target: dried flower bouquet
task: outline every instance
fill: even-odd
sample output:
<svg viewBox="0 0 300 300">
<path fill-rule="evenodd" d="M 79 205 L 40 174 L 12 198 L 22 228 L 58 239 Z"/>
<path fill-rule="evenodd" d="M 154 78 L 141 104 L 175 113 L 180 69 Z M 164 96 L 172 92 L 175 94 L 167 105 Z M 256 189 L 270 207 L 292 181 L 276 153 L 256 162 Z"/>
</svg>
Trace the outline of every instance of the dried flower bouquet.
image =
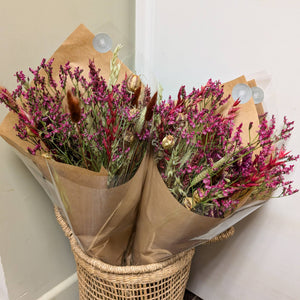
<svg viewBox="0 0 300 300">
<path fill-rule="evenodd" d="M 293 123 L 284 118 L 282 128 L 277 132 L 275 126 L 275 116 L 269 122 L 266 114 L 260 117 L 260 123 L 258 132 L 253 132 L 252 128 L 253 122 L 248 123 L 248 133 L 249 139 L 246 145 L 242 140 L 241 136 L 243 124 L 235 124 L 235 117 L 243 107 L 237 100 L 232 105 L 226 115 L 222 115 L 222 107 L 227 103 L 229 96 L 225 97 L 221 83 L 209 80 L 207 84 L 200 89 L 195 89 L 187 95 L 184 86 L 179 90 L 178 99 L 165 101 L 155 108 L 154 117 L 154 136 L 152 140 L 154 147 L 154 155 L 162 178 L 176 199 L 189 209 L 202 215 L 214 217 L 223 217 L 233 211 L 240 203 L 240 199 L 247 195 L 252 199 L 268 199 L 274 190 L 281 186 L 282 190 L 280 196 L 290 195 L 296 192 L 291 185 L 291 181 L 285 180 L 285 176 L 291 173 L 294 166 L 290 163 L 299 158 L 287 153 L 285 143 L 291 135 Z"/>
<path fill-rule="evenodd" d="M 21 72 L 16 73 L 18 88 L 12 93 L 1 87 L 1 100 L 11 111 L 7 116 L 1 126 L 1 135 L 11 144 L 48 193 L 55 204 L 59 206 L 82 247 L 88 254 L 112 264 L 121 264 L 135 221 L 146 168 L 147 157 L 146 152 L 148 142 L 150 122 L 144 122 L 145 116 L 151 114 L 148 103 L 155 100 L 156 94 L 151 98 L 148 89 L 141 86 L 141 82 L 117 57 L 119 46 L 114 53 L 99 54 L 92 46 L 94 35 L 81 24 L 68 38 L 47 63 L 44 59 L 37 69 L 30 69 L 33 77 L 32 81 Z M 16 132 L 12 132 L 14 123 Z M 101 66 L 101 72 L 96 66 Z"/>
<path fill-rule="evenodd" d="M 284 118 L 282 128 L 276 131 L 274 115 L 269 122 L 266 114 L 262 115 L 259 123 L 253 99 L 246 105 L 233 100 L 229 95 L 224 93 L 222 83 L 210 81 L 200 89 L 195 89 L 188 95 L 183 87 L 180 87 L 177 100 L 169 99 L 158 104 L 154 109 L 152 134 L 153 160 L 149 164 L 143 192 L 133 251 L 133 262 L 137 264 L 150 263 L 164 259 L 171 255 L 196 246 L 209 240 L 219 234 L 262 205 L 277 189 L 281 190 L 275 197 L 290 195 L 298 191 L 292 187 L 292 182 L 286 179 L 293 169 L 293 162 L 300 158 L 287 152 L 285 144 L 291 134 L 293 123 Z M 239 83 L 238 79 L 228 84 L 233 85 Z M 142 238 L 146 231 L 148 239 Z M 243 118 L 244 123 L 237 123 Z M 257 119 L 255 126 L 253 121 Z"/>
<path fill-rule="evenodd" d="M 144 155 L 148 141 L 149 133 L 148 123 L 140 121 L 142 109 L 138 109 L 137 96 L 142 86 L 132 86 L 134 75 L 123 80 L 121 85 L 115 85 L 119 72 L 112 72 L 108 83 L 100 74 L 100 69 L 97 70 L 93 60 L 89 64 L 89 80 L 82 75 L 83 70 L 78 67 L 72 69 L 69 62 L 60 67 L 59 78 L 59 83 L 53 79 L 52 69 L 53 59 L 48 62 L 44 59 L 41 64 L 36 70 L 29 68 L 34 77 L 32 81 L 21 72 L 15 73 L 19 86 L 11 93 L 2 87 L 1 92 L 1 100 L 7 107 L 18 115 L 18 122 L 15 126 L 18 137 L 31 143 L 34 146 L 26 148 L 33 156 L 39 151 L 44 156 L 60 162 L 84 168 L 93 171 L 98 172 L 103 168 L 109 171 L 109 186 L 115 186 L 127 182 L 135 173 Z M 116 68 L 117 50 L 112 60 L 112 68 Z M 146 109 L 151 96 L 147 95 L 143 100 Z"/>
<path fill-rule="evenodd" d="M 54 202 L 59 204 L 71 228 L 88 254 L 112 264 L 144 264 L 159 261 L 179 252 L 198 245 L 210 239 L 244 217 L 272 196 L 274 191 L 281 188 L 280 196 L 290 195 L 298 191 L 286 177 L 293 169 L 293 162 L 300 158 L 287 151 L 285 143 L 291 135 L 293 123 L 284 118 L 282 128 L 276 129 L 274 116 L 268 121 L 267 114 L 260 116 L 260 121 L 254 124 L 251 118 L 258 120 L 255 108 L 245 122 L 241 123 L 239 118 L 246 106 L 238 101 L 233 101 L 220 83 L 209 80 L 207 84 L 199 89 L 194 89 L 188 95 L 183 85 L 179 91 L 177 99 L 162 100 L 157 92 L 151 94 L 150 88 L 142 85 L 139 77 L 125 68 L 117 58 L 120 47 L 111 55 L 109 73 L 102 76 L 94 61 L 88 57 L 92 50 L 85 53 L 89 59 L 88 68 L 81 68 L 70 61 L 54 67 L 55 59 L 43 60 L 38 69 L 30 69 L 33 77 L 32 81 L 21 72 L 15 74 L 19 85 L 12 93 L 1 87 L 0 99 L 17 117 L 15 129 L 19 138 L 31 144 L 22 143 L 18 150 L 23 151 L 25 145 L 32 159 L 47 181 L 51 181 L 57 194 Z M 77 48 L 78 35 L 85 38 L 90 48 L 93 35 L 84 28 L 80 26 L 70 38 Z M 0 133 L 14 146 L 15 142 L 8 134 L 7 127 Z M 102 61 L 105 57 L 98 57 L 98 61 Z"/>
</svg>

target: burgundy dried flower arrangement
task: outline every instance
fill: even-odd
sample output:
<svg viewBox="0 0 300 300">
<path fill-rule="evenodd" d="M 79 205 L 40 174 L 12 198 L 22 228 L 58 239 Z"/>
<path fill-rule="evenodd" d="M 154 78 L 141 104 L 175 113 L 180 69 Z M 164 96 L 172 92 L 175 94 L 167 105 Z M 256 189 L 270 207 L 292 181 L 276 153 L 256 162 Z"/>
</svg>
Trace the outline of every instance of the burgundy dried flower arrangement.
<svg viewBox="0 0 300 300">
<path fill-rule="evenodd" d="M 155 107 L 153 134 L 154 155 L 161 175 L 169 189 L 177 200 L 189 209 L 202 215 L 214 217 L 224 217 L 247 201 L 268 199 L 274 190 L 281 187 L 282 191 L 279 196 L 290 195 L 298 191 L 291 186 L 292 182 L 285 179 L 286 175 L 290 174 L 294 167 L 291 163 L 299 158 L 286 151 L 285 142 L 291 135 L 293 123 L 284 118 L 283 127 L 277 134 L 275 130 L 275 116 L 269 122 L 266 115 L 262 116 L 258 131 L 255 137 L 250 137 L 248 144 L 244 146 L 241 138 L 242 124 L 235 124 L 235 117 L 240 108 L 238 100 L 234 103 L 228 113 L 224 116 L 219 112 L 229 99 L 223 97 L 223 90 L 220 83 L 209 80 L 207 84 L 199 90 L 195 89 L 187 95 L 184 87 L 180 88 L 177 101 L 169 99 Z M 253 124 L 249 123 L 249 136 Z"/>
<path fill-rule="evenodd" d="M 293 169 L 293 162 L 299 158 L 286 151 L 285 142 L 291 135 L 293 123 L 284 118 L 283 127 L 278 133 L 275 129 L 275 116 L 269 122 L 266 115 L 262 116 L 259 129 L 255 137 L 251 137 L 245 146 L 241 140 L 242 124 L 235 124 L 235 117 L 240 108 L 237 100 L 224 116 L 220 112 L 229 99 L 224 95 L 221 83 L 210 80 L 206 85 L 187 94 L 183 85 L 180 89 L 177 100 L 160 101 L 160 95 L 156 92 L 151 98 L 148 86 L 142 88 L 140 79 L 135 73 L 124 79 L 121 85 L 115 85 L 106 82 L 91 60 L 89 64 L 89 79 L 85 78 L 79 68 L 71 69 L 69 62 L 60 67 L 59 82 L 55 82 L 52 75 L 53 59 L 48 62 L 44 60 L 36 70 L 30 69 L 33 76 L 32 84 L 21 71 L 16 74 L 19 85 L 11 94 L 5 89 L 1 88 L 0 100 L 11 110 L 18 114 L 19 120 L 15 127 L 19 137 L 32 143 L 33 147 L 27 150 L 34 155 L 39 151 L 47 153 L 55 160 L 85 168 L 98 172 L 103 167 L 109 171 L 109 186 L 116 186 L 132 178 L 145 154 L 148 144 L 152 145 L 154 157 L 163 180 L 175 198 L 187 208 L 202 215 L 214 217 L 224 217 L 246 201 L 253 199 L 267 199 L 277 188 L 282 187 L 281 197 L 297 192 L 285 178 Z M 249 123 L 249 137 L 253 124 Z"/>
<path fill-rule="evenodd" d="M 19 120 L 15 127 L 18 136 L 34 145 L 27 150 L 34 155 L 39 151 L 49 154 L 51 158 L 57 161 L 85 168 L 98 172 L 103 167 L 108 170 L 111 179 L 109 185 L 114 186 L 125 182 L 133 176 L 143 157 L 147 147 L 149 132 L 149 124 L 143 122 L 143 132 L 137 133 L 134 129 L 143 109 L 138 101 L 140 94 L 141 87 L 137 88 L 138 93 L 133 93 L 128 84 L 127 80 L 123 80 L 122 84 L 109 87 L 92 60 L 89 64 L 89 79 L 85 78 L 82 74 L 83 70 L 76 68 L 72 70 L 69 63 L 60 66 L 59 83 L 54 80 L 52 74 L 53 59 L 48 62 L 44 59 L 36 70 L 30 69 L 33 76 L 32 84 L 23 72 L 17 72 L 16 77 L 19 85 L 11 94 L 5 89 L 1 87 L 0 101 L 17 114 Z"/>
</svg>

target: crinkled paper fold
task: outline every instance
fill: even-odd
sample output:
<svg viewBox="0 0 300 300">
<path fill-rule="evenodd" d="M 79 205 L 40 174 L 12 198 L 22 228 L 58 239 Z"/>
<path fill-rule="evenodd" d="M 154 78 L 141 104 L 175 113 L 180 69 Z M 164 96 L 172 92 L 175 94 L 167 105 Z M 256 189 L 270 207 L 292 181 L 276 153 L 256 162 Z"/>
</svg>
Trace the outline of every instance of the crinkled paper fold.
<svg viewBox="0 0 300 300">
<path fill-rule="evenodd" d="M 73 166 L 65 166 L 52 160 L 48 160 L 49 168 L 54 182 L 57 189 L 58 197 L 61 201 L 60 206 L 64 213 L 70 226 L 86 253 L 107 263 L 114 265 L 121 265 L 125 258 L 124 255 L 135 223 L 147 166 L 147 157 L 146 155 L 133 178 L 124 184 L 113 188 L 107 188 L 107 176 L 92 171 L 80 172 L 80 168 Z"/>
</svg>

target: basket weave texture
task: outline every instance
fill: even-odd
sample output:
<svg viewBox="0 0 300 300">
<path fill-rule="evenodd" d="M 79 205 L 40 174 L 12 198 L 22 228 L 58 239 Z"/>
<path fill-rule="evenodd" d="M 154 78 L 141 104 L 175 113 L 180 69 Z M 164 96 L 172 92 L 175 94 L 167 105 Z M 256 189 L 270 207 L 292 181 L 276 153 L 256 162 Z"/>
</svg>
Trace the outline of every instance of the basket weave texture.
<svg viewBox="0 0 300 300">
<path fill-rule="evenodd" d="M 77 267 L 77 273 L 78 279 L 80 300 L 94 300 L 99 299 L 110 300 L 114 299 L 121 300 L 125 299 L 146 300 L 183 300 L 185 289 L 187 282 L 189 276 L 192 258 L 194 254 L 194 249 L 188 250 L 178 254 L 163 262 L 139 266 L 113 266 L 105 263 L 97 259 L 91 258 L 82 251 L 70 229 L 57 208 L 55 208 L 56 217 L 70 243 Z"/>
</svg>

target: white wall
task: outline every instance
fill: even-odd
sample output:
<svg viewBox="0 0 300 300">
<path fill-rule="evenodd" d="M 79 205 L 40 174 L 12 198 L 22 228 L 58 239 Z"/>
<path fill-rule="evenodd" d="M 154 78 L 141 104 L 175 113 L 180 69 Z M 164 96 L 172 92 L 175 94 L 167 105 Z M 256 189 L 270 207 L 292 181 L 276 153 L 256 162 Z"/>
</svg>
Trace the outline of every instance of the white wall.
<svg viewBox="0 0 300 300">
<path fill-rule="evenodd" d="M 52 204 L 50 200 L 29 172 L 4 141 L 0 138 L 0 286 L 0 300 L 6 300 L 6 285 L 10 300 L 20 299 L 25 300 L 37 299 L 69 277 L 76 271 L 74 262 L 68 242 L 56 221 Z M 24 70 L 28 75 L 28 66 L 35 67 L 41 62 L 43 57 L 48 58 L 77 26 L 83 22 L 95 35 L 99 32 L 107 32 L 112 38 L 114 48 L 118 42 L 124 45 L 120 56 L 130 66 L 133 62 L 134 34 L 134 10 L 135 0 L 87 0 L 83 1 L 75 0 L 60 0 L 45 1 L 31 0 L 23 1 L 12 0 L 1 1 L 0 36 L 0 85 L 12 90 L 17 86 L 13 74 L 19 70 Z M 62 292 L 52 299 L 71 300 L 78 299 L 78 291 L 77 284 L 73 283 L 68 289 L 66 283 Z M 8 111 L 1 104 L 0 109 L 0 122 Z"/>
<path fill-rule="evenodd" d="M 277 117 L 279 127 L 284 114 L 296 121 L 294 133 L 289 145 L 294 154 L 300 153 L 299 93 L 300 69 L 300 2 L 295 0 L 234 0 L 220 1 L 188 0 L 184 1 L 174 0 L 147 0 L 137 3 L 137 70 L 146 78 L 154 77 L 163 85 L 165 97 L 169 94 L 176 95 L 180 85 L 184 84 L 189 88 L 203 84 L 210 78 L 224 82 L 231 80 L 243 74 L 247 75 L 263 71 L 271 75 L 272 81 L 265 90 L 267 96 L 263 107 Z M 206 300 L 213 299 L 231 300 L 264 299 L 299 299 L 300 257 L 300 193 L 290 197 L 272 200 L 260 210 L 238 224 L 235 236 L 229 240 L 218 244 L 199 247 L 193 262 L 191 277 L 188 286 L 194 292 Z M 292 177 L 299 189 L 300 168 L 298 165 Z M 264 82 L 259 82 L 265 88 Z"/>
<path fill-rule="evenodd" d="M 120 56 L 127 62 L 132 63 L 132 50 L 134 46 L 134 1 L 130 0 L 112 0 L 108 1 L 102 0 L 88 0 L 84 1 L 76 0 L 70 0 L 58 1 L 60 0 L 46 1 L 31 0 L 25 1 L 12 0 L 10 1 L 1 1 L 0 36 L 0 64 L 1 68 L 0 83 L 10 89 L 15 88 L 15 81 L 12 75 L 18 70 L 27 70 L 29 66 L 34 67 L 40 63 L 43 57 L 49 57 L 75 28 L 82 23 L 94 33 L 105 32 L 111 36 L 113 41 L 113 47 L 120 42 L 124 45 Z"/>
<path fill-rule="evenodd" d="M 162 84 L 165 89 L 165 95 L 176 92 L 181 84 L 189 86 L 204 84 L 210 77 L 224 81 L 228 81 L 242 74 L 249 74 L 264 70 L 271 74 L 273 79 L 269 94 L 273 96 L 264 106 L 277 116 L 288 115 L 290 119 L 296 120 L 295 132 L 289 146 L 296 153 L 300 153 L 298 91 L 300 64 L 299 54 L 300 2 L 293 0 L 236 0 L 218 1 L 188 0 L 184 1 L 172 0 L 137 0 L 137 5 L 147 9 L 149 16 L 143 19 L 151 25 L 146 27 L 143 42 L 137 48 L 137 56 L 149 63 L 147 68 Z M 236 226 L 236 234 L 232 239 L 218 244 L 198 248 L 189 284 L 190 289 L 205 299 L 299 299 L 300 251 L 299 194 L 285 199 L 275 199 Z M 0 145 L 1 162 L 0 175 L 0 255 L 10 299 L 35 299 L 75 272 L 74 264 L 68 244 L 55 220 L 50 201 L 33 178 L 2 139 Z M 132 63 L 133 8 L 134 0 L 85 0 L 45 1 L 31 0 L 25 1 L 9 0 L 1 3 L 0 34 L 0 84 L 10 89 L 15 88 L 14 71 L 37 65 L 43 57 L 49 57 L 62 42 L 81 22 L 93 32 L 107 31 L 111 35 L 115 44 L 120 42 L 129 47 L 123 49 L 123 57 Z M 73 289 L 60 297 L 65 300 L 75 298 Z M 293 176 L 299 188 L 299 166 Z M 4 118 L 7 110 L 0 106 L 0 121 Z M 143 29 L 144 24 L 137 24 L 137 29 Z M 143 14 L 136 17 L 142 23 Z"/>
</svg>

